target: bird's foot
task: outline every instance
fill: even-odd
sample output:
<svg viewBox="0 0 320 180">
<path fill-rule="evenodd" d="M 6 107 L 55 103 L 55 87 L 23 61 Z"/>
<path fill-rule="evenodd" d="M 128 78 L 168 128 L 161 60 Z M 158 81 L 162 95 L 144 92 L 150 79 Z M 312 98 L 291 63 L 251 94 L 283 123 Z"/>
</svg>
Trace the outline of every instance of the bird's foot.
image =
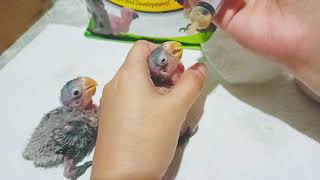
<svg viewBox="0 0 320 180">
<path fill-rule="evenodd" d="M 75 173 L 73 169 L 74 169 L 75 166 L 73 162 L 73 159 L 70 159 L 66 157 L 64 159 L 64 171 L 63 173 L 64 177 L 68 178 L 66 179 L 71 179 L 73 178 Z"/>
<path fill-rule="evenodd" d="M 88 168 L 92 166 L 92 161 L 85 162 L 83 165 L 79 166 L 76 167 L 73 161 L 73 159 L 66 159 L 65 157 L 64 164 L 64 173 L 63 175 L 68 179 L 75 180 L 77 179 L 85 173 Z"/>
<path fill-rule="evenodd" d="M 74 178 L 76 179 L 83 175 L 86 171 L 88 168 L 92 166 L 92 161 L 87 161 L 89 162 L 85 162 L 83 165 L 79 166 L 78 165 L 75 169 L 74 167 L 75 174 L 74 172 Z"/>
<path fill-rule="evenodd" d="M 184 32 L 188 31 L 188 30 L 191 25 L 192 24 L 189 24 L 185 27 L 183 27 L 179 29 L 179 32 Z"/>
<path fill-rule="evenodd" d="M 179 32 L 186 32 L 187 30 L 187 28 L 185 27 L 183 27 L 179 29 Z"/>
<path fill-rule="evenodd" d="M 199 128 L 198 127 L 197 125 L 192 131 L 189 126 L 188 129 L 179 137 L 178 141 L 178 145 L 182 145 L 186 143 L 186 141 L 187 143 L 189 139 L 196 134 Z"/>
<path fill-rule="evenodd" d="M 22 155 L 24 159 L 28 160 L 32 160 L 33 158 L 31 154 L 32 153 L 24 152 Z"/>
</svg>

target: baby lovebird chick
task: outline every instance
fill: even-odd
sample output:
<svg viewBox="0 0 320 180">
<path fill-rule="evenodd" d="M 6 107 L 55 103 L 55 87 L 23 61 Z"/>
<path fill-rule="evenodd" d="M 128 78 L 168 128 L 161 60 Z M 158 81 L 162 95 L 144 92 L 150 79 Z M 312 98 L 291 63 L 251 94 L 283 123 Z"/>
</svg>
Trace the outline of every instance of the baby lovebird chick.
<svg viewBox="0 0 320 180">
<path fill-rule="evenodd" d="M 183 50 L 182 46 L 180 43 L 173 41 L 169 41 L 162 44 L 158 47 L 152 51 L 148 59 L 148 64 L 152 81 L 156 87 L 164 88 L 169 89 L 177 82 L 184 71 L 184 66 L 181 61 Z M 193 128 L 191 127 L 186 127 L 186 129 L 181 129 L 180 137 L 178 144 L 182 144 L 195 134 L 198 128 L 198 127 Z M 189 122 L 184 122 L 187 123 Z"/>
<path fill-rule="evenodd" d="M 92 79 L 87 77 L 79 77 L 66 83 L 62 89 L 60 98 L 63 105 L 45 114 L 39 124 L 35 129 L 23 153 L 23 157 L 28 160 L 31 160 L 36 167 L 50 168 L 63 164 L 64 166 L 64 176 L 69 179 L 75 180 L 84 173 L 91 165 L 91 161 L 87 162 L 80 166 L 75 166 L 80 162 L 88 155 L 90 154 L 95 146 L 97 131 L 97 108 L 93 103 L 92 98 L 96 91 L 97 82 Z"/>
<path fill-rule="evenodd" d="M 160 87 L 164 87 L 169 88 L 174 85 L 177 80 L 178 80 L 180 76 L 184 71 L 184 67 L 180 60 L 181 60 L 183 52 L 182 46 L 179 42 L 170 41 L 162 44 L 154 50 L 151 53 L 148 59 L 148 63 L 150 71 L 151 77 L 155 86 Z"/>
<path fill-rule="evenodd" d="M 184 71 L 184 67 L 181 61 L 182 56 L 183 52 L 182 46 L 179 42 L 170 41 L 162 44 L 152 51 L 148 59 L 148 64 L 150 72 L 151 78 L 154 84 L 158 88 L 161 93 L 168 93 L 170 90 L 179 80 Z M 162 178 L 162 180 L 167 180 L 172 178 L 176 170 L 179 165 L 181 156 L 179 155 L 182 153 L 185 146 L 191 137 L 197 132 L 198 128 L 197 123 L 196 125 L 191 117 L 184 122 L 180 131 L 180 135 L 178 140 L 176 149 L 175 154 L 171 163 L 166 172 Z"/>
</svg>

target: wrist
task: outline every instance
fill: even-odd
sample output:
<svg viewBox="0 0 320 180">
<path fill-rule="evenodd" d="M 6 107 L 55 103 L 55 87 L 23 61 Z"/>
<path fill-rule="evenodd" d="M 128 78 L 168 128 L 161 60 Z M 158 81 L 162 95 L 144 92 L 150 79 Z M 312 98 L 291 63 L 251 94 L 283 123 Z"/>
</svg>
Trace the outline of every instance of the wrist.
<svg viewBox="0 0 320 180">
<path fill-rule="evenodd" d="M 149 173 L 134 171 L 136 172 L 130 172 L 126 171 L 125 173 L 122 169 L 122 171 L 107 171 L 100 173 L 92 173 L 91 176 L 90 180 L 142 180 L 140 179 L 147 180 L 160 180 L 161 178 L 160 176 L 156 176 L 153 174 L 149 174 Z"/>
<path fill-rule="evenodd" d="M 140 179 L 149 180 L 160 180 L 162 176 L 161 173 L 143 165 L 131 163 L 131 160 L 126 158 L 109 158 L 109 160 L 103 159 L 99 157 L 95 156 L 94 159 L 92 169 L 91 180 L 142 180 Z"/>
<path fill-rule="evenodd" d="M 113 137 L 112 135 L 104 132 L 104 130 L 101 130 L 98 135 L 97 143 L 94 155 L 92 169 L 91 180 L 138 180 L 142 179 L 151 180 L 160 180 L 162 175 L 161 168 L 155 165 L 158 163 L 152 163 L 151 156 L 147 153 L 139 153 L 139 148 L 131 147 L 135 145 L 130 144 L 131 140 L 127 141 L 127 139 L 121 139 L 114 141 L 107 139 L 101 137 Z M 119 143 L 116 142 L 123 142 Z"/>
</svg>

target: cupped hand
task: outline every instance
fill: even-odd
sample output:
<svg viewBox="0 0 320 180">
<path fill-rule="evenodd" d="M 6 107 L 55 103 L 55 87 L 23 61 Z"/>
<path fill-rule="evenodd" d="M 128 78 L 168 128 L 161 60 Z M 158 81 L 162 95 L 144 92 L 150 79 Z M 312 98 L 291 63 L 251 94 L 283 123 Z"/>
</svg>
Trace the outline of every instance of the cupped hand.
<svg viewBox="0 0 320 180">
<path fill-rule="evenodd" d="M 221 7 L 213 19 L 213 23 L 223 30 L 228 33 L 243 46 L 259 54 L 270 57 L 288 69 L 301 81 L 320 96 L 320 35 L 319 31 L 320 27 L 320 0 L 307 0 L 303 1 L 299 0 L 224 0 Z M 192 6 L 196 5 L 199 0 L 185 0 L 188 1 L 186 8 L 188 9 Z"/>
<path fill-rule="evenodd" d="M 227 32 L 236 40 L 245 47 L 263 55 L 272 57 L 278 62 L 282 64 L 290 70 L 295 76 L 306 84 L 306 85 L 320 95 L 320 35 L 319 31 L 320 27 L 320 1 L 316 0 L 307 0 L 303 1 L 297 0 L 225 0 L 220 10 L 214 18 L 214 23 Z"/>
<path fill-rule="evenodd" d="M 200 64 L 196 64 L 184 72 L 177 84 L 166 94 L 160 93 L 158 89 L 153 85 L 147 63 L 147 59 L 152 50 L 156 47 L 154 44 L 144 41 L 138 41 L 131 49 L 124 63 L 112 80 L 105 86 L 101 100 L 99 125 L 96 149 L 95 151 L 91 179 L 95 180 L 106 179 L 160 179 L 169 165 L 173 157 L 178 139 L 180 130 L 189 109 L 200 93 L 207 73 L 206 65 Z"/>
</svg>

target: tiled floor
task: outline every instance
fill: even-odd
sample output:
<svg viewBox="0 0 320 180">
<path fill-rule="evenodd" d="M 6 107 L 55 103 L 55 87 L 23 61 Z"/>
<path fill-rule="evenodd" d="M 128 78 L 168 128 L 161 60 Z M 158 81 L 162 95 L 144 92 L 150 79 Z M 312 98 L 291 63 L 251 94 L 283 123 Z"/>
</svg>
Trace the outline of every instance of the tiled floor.
<svg viewBox="0 0 320 180">
<path fill-rule="evenodd" d="M 85 0 L 53 0 L 54 4 L 52 8 L 40 19 L 26 32 L 8 49 L 0 56 L 0 69 L 4 67 L 6 63 L 12 59 L 29 43 L 45 28 L 47 24 L 63 24 L 70 25 L 78 27 L 84 27 L 87 25 L 89 16 L 87 12 L 86 7 Z"/>
</svg>

